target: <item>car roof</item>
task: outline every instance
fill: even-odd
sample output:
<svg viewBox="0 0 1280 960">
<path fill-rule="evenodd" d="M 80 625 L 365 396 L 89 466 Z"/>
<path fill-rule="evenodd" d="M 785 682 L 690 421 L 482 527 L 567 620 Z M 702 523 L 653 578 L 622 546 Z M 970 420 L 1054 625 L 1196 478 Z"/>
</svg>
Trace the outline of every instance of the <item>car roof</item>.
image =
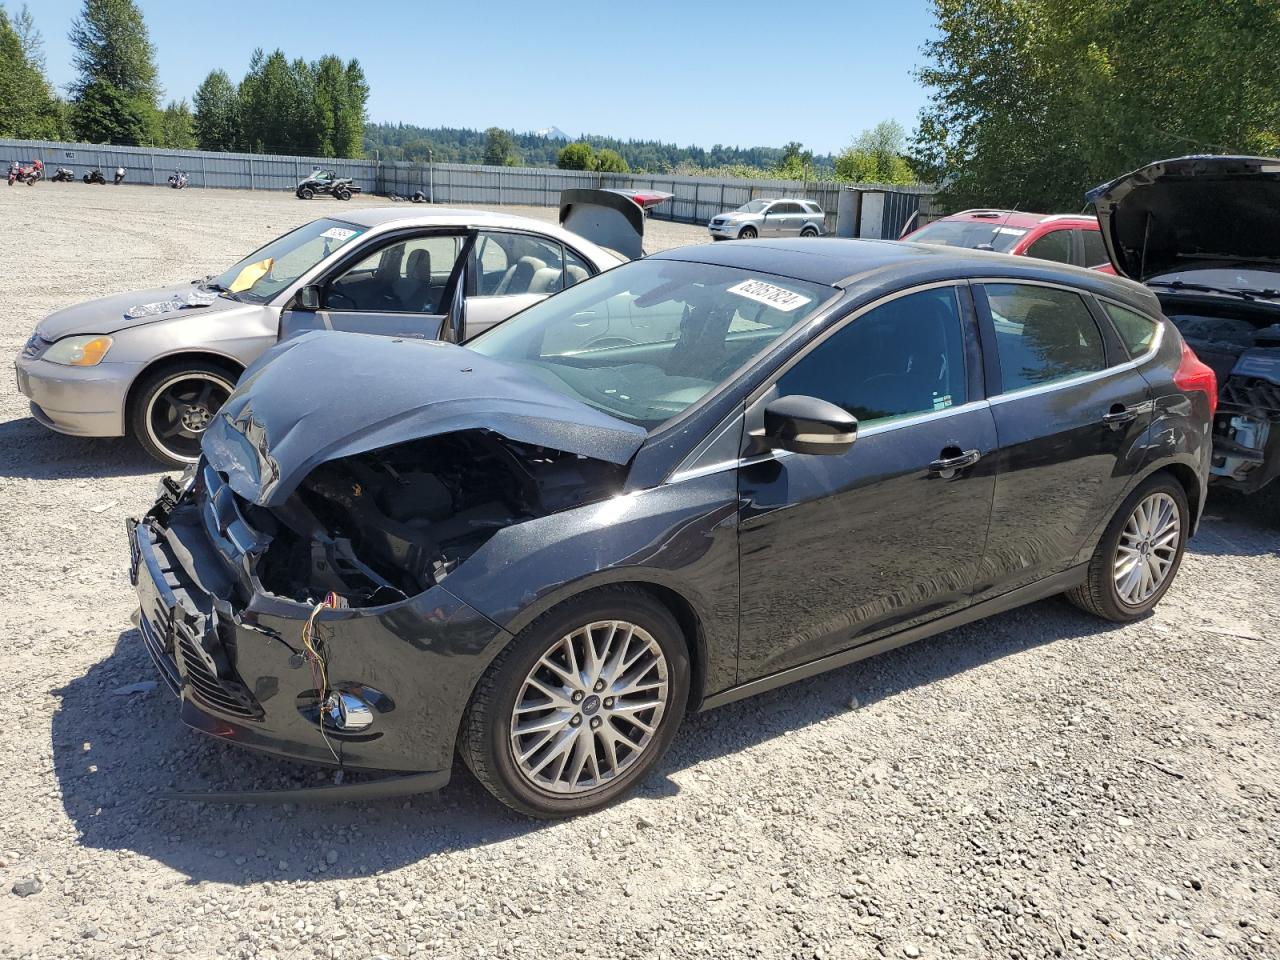
<svg viewBox="0 0 1280 960">
<path fill-rule="evenodd" d="M 998 222 L 1002 225 L 1024 228 L 1030 228 L 1054 221 L 1075 221 L 1097 225 L 1097 218 L 1089 214 L 1050 214 L 982 208 L 977 208 L 958 212 L 939 219 L 947 221 L 967 221 Z"/>
<path fill-rule="evenodd" d="M 1035 280 L 1061 283 L 1120 301 L 1148 313 L 1160 313 L 1159 303 L 1152 292 L 1140 284 L 1094 270 L 1043 260 L 964 248 L 903 241 L 829 238 L 799 238 L 766 241 L 758 240 L 720 242 L 682 247 L 652 255 L 650 259 L 678 260 L 733 267 L 802 280 L 847 290 L 856 295 L 873 295 L 918 284 L 951 280 L 986 279 Z"/>
<path fill-rule="evenodd" d="M 517 215 L 475 209 L 430 206 L 424 209 L 415 204 L 397 206 L 358 208 L 335 214 L 332 218 L 368 228 L 393 227 L 399 228 L 436 227 L 515 229 L 537 233 L 560 241 L 596 261 L 598 266 L 624 262 L 621 257 L 591 242 L 585 238 L 548 221 Z"/>
</svg>

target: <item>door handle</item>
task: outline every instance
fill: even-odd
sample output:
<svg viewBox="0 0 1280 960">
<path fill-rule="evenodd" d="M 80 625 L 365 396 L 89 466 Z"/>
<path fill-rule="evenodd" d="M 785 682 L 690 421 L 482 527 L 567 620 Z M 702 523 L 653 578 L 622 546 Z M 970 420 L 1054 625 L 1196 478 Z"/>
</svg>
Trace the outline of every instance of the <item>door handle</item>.
<svg viewBox="0 0 1280 960">
<path fill-rule="evenodd" d="M 1117 427 L 1134 421 L 1137 417 L 1137 410 L 1120 404 L 1115 404 L 1110 409 L 1102 418 L 1102 422 L 1109 426 Z"/>
<path fill-rule="evenodd" d="M 957 451 L 957 453 L 934 460 L 929 465 L 929 471 L 940 475 L 945 479 L 950 479 L 958 475 L 958 471 L 976 464 L 981 458 L 981 453 L 976 449 L 959 452 L 959 447 L 948 447 L 941 452 L 948 455 L 953 451 Z"/>
</svg>

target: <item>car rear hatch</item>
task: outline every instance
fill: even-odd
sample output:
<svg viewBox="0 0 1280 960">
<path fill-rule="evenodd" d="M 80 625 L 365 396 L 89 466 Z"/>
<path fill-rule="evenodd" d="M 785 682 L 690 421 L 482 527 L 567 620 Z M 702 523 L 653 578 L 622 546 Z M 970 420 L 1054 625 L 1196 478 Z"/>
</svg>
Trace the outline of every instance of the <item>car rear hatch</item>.
<svg viewBox="0 0 1280 960">
<path fill-rule="evenodd" d="M 638 259 L 644 255 L 643 244 L 646 214 L 652 208 L 670 199 L 673 194 L 653 190 L 607 189 L 571 189 L 560 192 L 560 223 L 562 227 L 600 246 L 613 251 L 628 259 Z"/>
</svg>

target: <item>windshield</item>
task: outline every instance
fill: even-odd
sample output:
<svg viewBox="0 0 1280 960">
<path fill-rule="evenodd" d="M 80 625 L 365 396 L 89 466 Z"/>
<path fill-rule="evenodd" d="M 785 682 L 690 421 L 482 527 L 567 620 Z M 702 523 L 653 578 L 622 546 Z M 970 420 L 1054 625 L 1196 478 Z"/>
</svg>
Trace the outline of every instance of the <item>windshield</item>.
<svg viewBox="0 0 1280 960">
<path fill-rule="evenodd" d="M 1008 252 L 1027 231 L 1022 228 L 1003 226 L 999 221 L 939 220 L 924 227 L 905 239 L 914 242 L 970 248 L 989 248 L 999 252 Z"/>
<path fill-rule="evenodd" d="M 686 410 L 774 341 L 809 316 L 834 292 L 831 287 L 737 268 L 686 262 L 648 259 L 625 264 L 533 306 L 466 344 L 477 352 L 518 366 L 554 389 L 620 419 L 652 429 Z"/>
<path fill-rule="evenodd" d="M 208 287 L 232 295 L 234 299 L 249 302 L 265 303 L 317 264 L 363 233 L 366 228 L 330 219 L 321 219 L 305 225 L 270 242 L 207 283 Z"/>
<path fill-rule="evenodd" d="M 736 212 L 758 213 L 764 211 L 772 201 L 766 200 L 753 200 L 737 208 Z"/>
</svg>

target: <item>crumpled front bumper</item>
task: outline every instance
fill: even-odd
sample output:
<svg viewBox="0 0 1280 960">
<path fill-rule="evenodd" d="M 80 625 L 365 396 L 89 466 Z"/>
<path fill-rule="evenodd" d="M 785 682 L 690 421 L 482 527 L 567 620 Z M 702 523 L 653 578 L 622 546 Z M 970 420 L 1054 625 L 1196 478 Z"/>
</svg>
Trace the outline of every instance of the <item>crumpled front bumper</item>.
<svg viewBox="0 0 1280 960">
<path fill-rule="evenodd" d="M 351 692 L 371 705 L 375 721 L 359 732 L 321 728 L 311 666 L 304 658 L 300 632 L 313 607 L 257 590 L 246 596 L 246 578 L 239 576 L 207 533 L 198 483 L 184 490 L 166 478 L 160 500 L 143 519 L 128 522 L 131 551 L 130 577 L 140 598 L 137 621 L 142 641 L 167 686 L 182 699 L 181 720 L 198 730 L 245 747 L 303 761 L 355 769 L 406 772 L 440 771 L 442 786 L 451 767 L 459 720 L 477 680 L 511 635 L 438 586 L 401 603 L 372 608 L 324 611 L 317 617 L 317 631 L 325 650 L 329 688 Z"/>
</svg>

